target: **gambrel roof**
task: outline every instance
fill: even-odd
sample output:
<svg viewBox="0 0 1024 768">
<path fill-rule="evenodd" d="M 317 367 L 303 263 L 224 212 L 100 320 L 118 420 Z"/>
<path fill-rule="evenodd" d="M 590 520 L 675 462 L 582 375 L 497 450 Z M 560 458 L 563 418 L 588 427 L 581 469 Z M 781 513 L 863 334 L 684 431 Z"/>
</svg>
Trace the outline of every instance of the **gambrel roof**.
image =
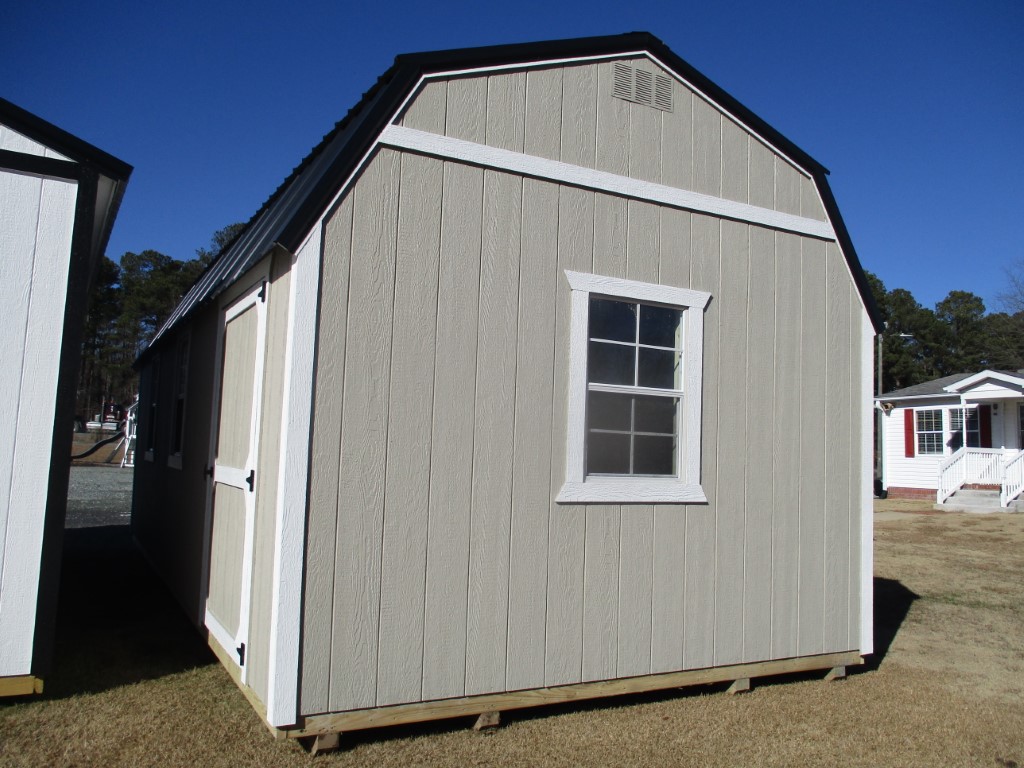
<svg viewBox="0 0 1024 768">
<path fill-rule="evenodd" d="M 827 169 L 673 52 L 660 40 L 649 33 L 637 32 L 620 35 L 473 48 L 400 55 L 369 91 L 299 164 L 193 286 L 155 338 L 154 342 L 194 309 L 212 299 L 278 245 L 293 254 L 343 186 L 360 169 L 379 142 L 382 134 L 426 76 L 445 74 L 455 76 L 484 68 L 549 65 L 613 57 L 646 55 L 676 75 L 757 134 L 811 177 L 820 195 L 827 216 L 876 330 L 882 326 L 871 292 L 826 179 Z"/>
</svg>

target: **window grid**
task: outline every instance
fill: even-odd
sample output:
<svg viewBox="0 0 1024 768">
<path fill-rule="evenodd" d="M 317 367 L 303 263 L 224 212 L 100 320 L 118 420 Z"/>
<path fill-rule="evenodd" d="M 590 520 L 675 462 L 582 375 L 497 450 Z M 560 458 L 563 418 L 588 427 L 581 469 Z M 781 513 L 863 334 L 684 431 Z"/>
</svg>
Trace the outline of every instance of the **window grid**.
<svg viewBox="0 0 1024 768">
<path fill-rule="evenodd" d="M 658 307 L 657 305 L 592 296 L 590 302 L 592 312 L 596 302 L 607 302 L 631 308 L 633 316 L 632 340 L 613 339 L 591 333 L 587 333 L 588 344 L 607 344 L 633 349 L 632 382 L 613 384 L 592 381 L 594 374 L 592 367 L 588 369 L 587 381 L 588 393 L 600 392 L 619 397 L 629 397 L 629 429 L 617 429 L 593 426 L 593 398 L 588 395 L 587 414 L 588 449 L 587 476 L 678 477 L 678 443 L 680 430 L 684 351 L 682 341 L 684 337 L 685 310 L 674 307 Z M 595 435 L 618 435 L 628 439 L 628 462 L 624 472 L 598 471 L 593 468 L 593 454 L 599 442 Z M 641 348 L 671 353 L 673 357 L 673 388 L 641 386 Z M 673 405 L 670 431 L 653 431 L 637 429 L 637 404 L 642 395 L 670 399 Z M 675 312 L 674 346 L 641 342 L 644 306 Z M 672 440 L 667 455 L 660 457 L 665 472 L 637 471 L 637 438 L 651 438 L 652 445 L 666 438 Z M 645 456 L 649 470 L 651 458 Z"/>
<path fill-rule="evenodd" d="M 964 446 L 971 447 L 980 447 L 981 443 L 980 436 L 980 419 L 977 409 L 969 408 L 955 408 L 950 410 L 950 428 L 952 433 L 951 448 L 955 451 Z"/>
<path fill-rule="evenodd" d="M 917 451 L 919 455 L 941 455 L 943 451 L 943 409 L 930 409 L 928 410 L 920 410 L 916 412 L 917 442 Z"/>
</svg>

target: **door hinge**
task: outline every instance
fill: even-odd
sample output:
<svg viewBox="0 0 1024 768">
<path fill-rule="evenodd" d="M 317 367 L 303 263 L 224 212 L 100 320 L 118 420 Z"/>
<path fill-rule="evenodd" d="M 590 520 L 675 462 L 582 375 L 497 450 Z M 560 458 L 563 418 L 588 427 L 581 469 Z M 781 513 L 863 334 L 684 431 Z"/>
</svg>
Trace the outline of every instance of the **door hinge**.
<svg viewBox="0 0 1024 768">
<path fill-rule="evenodd" d="M 213 478 L 212 477 L 214 473 L 214 469 L 213 466 L 208 466 L 210 467 L 206 467 L 203 471 L 204 476 Z"/>
<path fill-rule="evenodd" d="M 244 667 L 245 663 L 245 659 L 246 645 L 243 641 L 236 649 L 236 652 L 239 658 L 239 665 Z"/>
<path fill-rule="evenodd" d="M 257 294 L 261 301 L 261 302 L 266 303 L 266 297 L 267 281 L 263 281 L 260 290 Z"/>
<path fill-rule="evenodd" d="M 255 470 L 251 470 L 246 480 L 249 487 L 250 492 L 254 491 L 255 474 Z"/>
</svg>

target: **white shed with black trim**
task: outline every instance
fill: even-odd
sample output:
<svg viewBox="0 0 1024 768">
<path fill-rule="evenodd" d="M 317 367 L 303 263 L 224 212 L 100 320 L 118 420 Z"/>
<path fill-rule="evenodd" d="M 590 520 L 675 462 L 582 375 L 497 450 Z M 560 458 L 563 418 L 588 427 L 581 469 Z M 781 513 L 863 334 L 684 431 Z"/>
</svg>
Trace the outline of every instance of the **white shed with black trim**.
<svg viewBox="0 0 1024 768">
<path fill-rule="evenodd" d="M 4 321 L 0 326 L 0 348 L 5 352 L 0 372 L 0 422 L 5 426 L 0 442 L 0 696 L 40 692 L 51 661 L 78 370 L 89 285 L 105 248 L 132 167 L 7 101 L 0 98 L 0 304 L 4 309 Z"/>
</svg>

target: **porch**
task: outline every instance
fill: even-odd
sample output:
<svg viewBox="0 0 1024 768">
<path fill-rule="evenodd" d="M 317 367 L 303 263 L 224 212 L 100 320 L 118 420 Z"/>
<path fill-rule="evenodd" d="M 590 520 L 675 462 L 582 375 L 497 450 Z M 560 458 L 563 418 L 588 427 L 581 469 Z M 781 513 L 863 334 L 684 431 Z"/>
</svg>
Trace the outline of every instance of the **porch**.
<svg viewBox="0 0 1024 768">
<path fill-rule="evenodd" d="M 1024 451 L 992 448 L 961 447 L 939 464 L 936 503 L 944 508 L 955 508 L 969 511 L 1004 510 L 1014 506 L 1024 490 Z"/>
</svg>

